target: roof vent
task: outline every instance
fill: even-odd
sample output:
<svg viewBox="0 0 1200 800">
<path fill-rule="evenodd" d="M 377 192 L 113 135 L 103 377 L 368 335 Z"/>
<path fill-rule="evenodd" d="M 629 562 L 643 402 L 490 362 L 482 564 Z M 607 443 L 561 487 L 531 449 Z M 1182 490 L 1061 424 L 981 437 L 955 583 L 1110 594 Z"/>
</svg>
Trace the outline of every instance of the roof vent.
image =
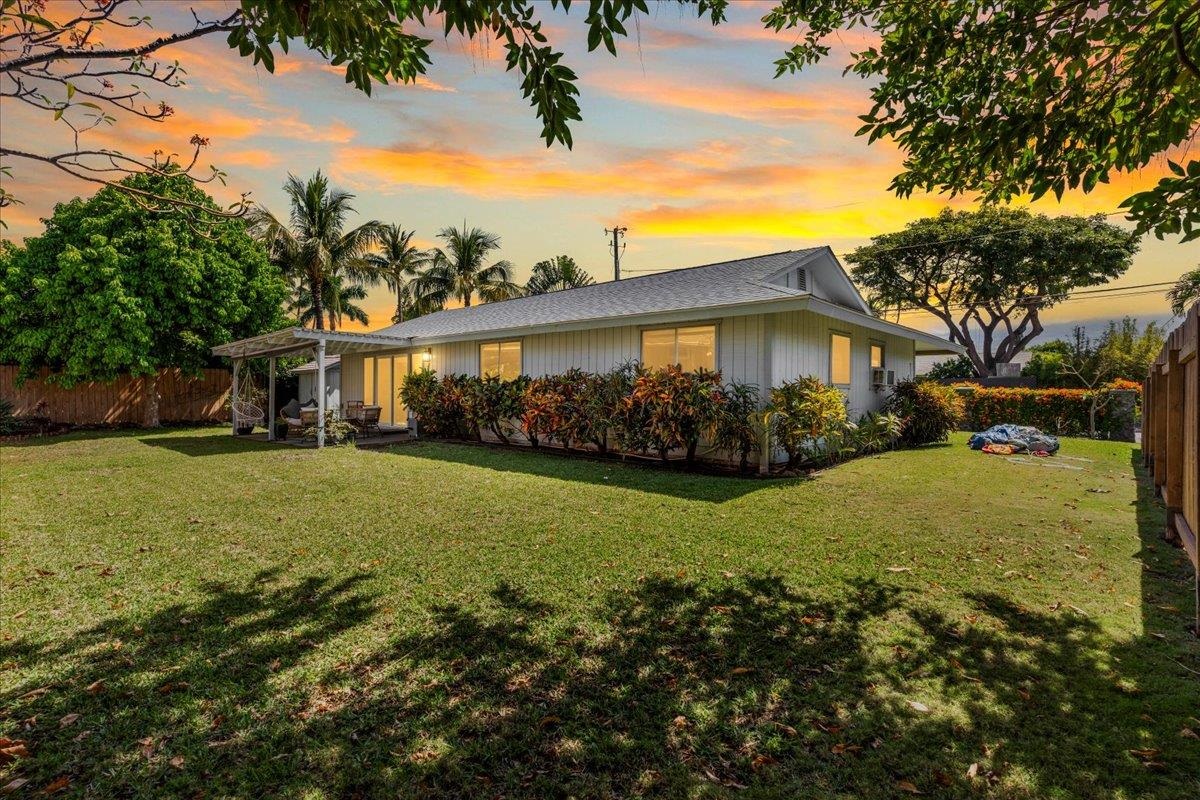
<svg viewBox="0 0 1200 800">
<path fill-rule="evenodd" d="M 800 268 L 796 270 L 795 284 L 795 288 L 801 291 L 808 291 L 807 270 Z"/>
</svg>

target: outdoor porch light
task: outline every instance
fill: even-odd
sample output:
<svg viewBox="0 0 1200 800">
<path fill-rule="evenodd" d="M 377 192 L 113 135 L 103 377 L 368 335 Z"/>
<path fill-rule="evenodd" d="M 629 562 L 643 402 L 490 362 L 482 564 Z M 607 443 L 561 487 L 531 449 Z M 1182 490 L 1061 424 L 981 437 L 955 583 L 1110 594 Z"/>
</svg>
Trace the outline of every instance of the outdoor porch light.
<svg viewBox="0 0 1200 800">
<path fill-rule="evenodd" d="M 421 359 L 424 364 L 430 362 L 432 357 L 431 348 L 426 348 L 421 355 Z"/>
</svg>

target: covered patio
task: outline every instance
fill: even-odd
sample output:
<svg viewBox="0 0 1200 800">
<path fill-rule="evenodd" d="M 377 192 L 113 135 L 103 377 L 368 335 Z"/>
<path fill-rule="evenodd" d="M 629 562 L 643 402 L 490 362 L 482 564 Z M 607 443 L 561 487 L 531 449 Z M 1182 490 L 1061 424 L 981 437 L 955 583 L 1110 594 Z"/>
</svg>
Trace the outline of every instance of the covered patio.
<svg viewBox="0 0 1200 800">
<path fill-rule="evenodd" d="M 307 355 L 316 362 L 317 400 L 316 447 L 323 447 L 325 443 L 325 420 L 327 408 L 325 381 L 327 357 L 333 355 L 402 351 L 412 346 L 411 339 L 374 333 L 358 333 L 290 328 L 220 345 L 212 349 L 213 355 L 232 359 L 231 413 L 232 431 L 235 436 L 240 422 L 246 422 L 244 411 L 239 420 L 239 374 L 245 361 L 252 358 L 264 358 L 268 360 L 268 388 L 267 407 L 264 412 L 267 441 L 276 441 L 275 424 L 278 412 L 275 385 L 277 360 L 282 357 Z M 379 436 L 398 434 L 400 430 L 381 432 Z"/>
</svg>

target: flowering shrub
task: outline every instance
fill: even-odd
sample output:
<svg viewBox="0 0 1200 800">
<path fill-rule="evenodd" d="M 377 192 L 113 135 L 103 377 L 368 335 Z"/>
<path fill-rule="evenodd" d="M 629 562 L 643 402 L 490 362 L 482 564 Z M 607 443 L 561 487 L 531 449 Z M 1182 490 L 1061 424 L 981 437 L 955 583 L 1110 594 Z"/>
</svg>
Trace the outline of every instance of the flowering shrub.
<svg viewBox="0 0 1200 800">
<path fill-rule="evenodd" d="M 1082 389 L 976 388 L 964 395 L 967 425 L 975 430 L 983 430 L 995 424 L 1010 423 L 1033 426 L 1055 435 L 1086 435 L 1089 430 L 1089 415 L 1092 409 L 1093 391 Z M 1121 426 L 1112 404 L 1097 404 L 1095 428 L 1098 435 L 1109 435 Z M 1108 388 L 1096 390 L 1105 393 Z"/>
<path fill-rule="evenodd" d="M 895 415 L 902 420 L 901 443 L 908 446 L 914 446 L 947 440 L 950 432 L 957 429 L 962 421 L 964 412 L 963 403 L 954 388 L 943 386 L 935 382 L 907 380 L 898 383 L 884 403 L 884 412 Z"/>
</svg>

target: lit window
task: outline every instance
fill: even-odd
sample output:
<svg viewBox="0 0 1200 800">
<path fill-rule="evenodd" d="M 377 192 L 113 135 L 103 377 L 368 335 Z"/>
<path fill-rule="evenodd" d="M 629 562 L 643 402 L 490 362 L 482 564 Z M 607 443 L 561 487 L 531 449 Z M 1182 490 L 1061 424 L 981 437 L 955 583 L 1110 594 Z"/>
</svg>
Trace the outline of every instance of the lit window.
<svg viewBox="0 0 1200 800">
<path fill-rule="evenodd" d="M 873 369 L 882 369 L 885 365 L 884 346 L 877 343 L 871 343 L 870 348 L 870 367 Z"/>
<path fill-rule="evenodd" d="M 643 330 L 642 335 L 642 364 L 649 369 L 661 369 L 671 365 L 679 365 L 684 371 L 692 371 L 702 368 L 715 371 L 716 327 L 710 325 L 691 327 Z"/>
<path fill-rule="evenodd" d="M 496 376 L 503 380 L 513 380 L 521 374 L 521 341 L 506 341 L 489 343 L 480 345 L 480 374 L 484 377 Z"/>
<path fill-rule="evenodd" d="M 846 334 L 832 333 L 831 338 L 830 365 L 830 383 L 834 385 L 848 385 L 851 381 L 851 338 Z"/>
<path fill-rule="evenodd" d="M 363 361 L 363 373 L 364 377 L 363 390 L 363 400 L 365 405 L 373 405 L 375 401 L 375 359 L 372 357 L 365 357 Z"/>
</svg>

